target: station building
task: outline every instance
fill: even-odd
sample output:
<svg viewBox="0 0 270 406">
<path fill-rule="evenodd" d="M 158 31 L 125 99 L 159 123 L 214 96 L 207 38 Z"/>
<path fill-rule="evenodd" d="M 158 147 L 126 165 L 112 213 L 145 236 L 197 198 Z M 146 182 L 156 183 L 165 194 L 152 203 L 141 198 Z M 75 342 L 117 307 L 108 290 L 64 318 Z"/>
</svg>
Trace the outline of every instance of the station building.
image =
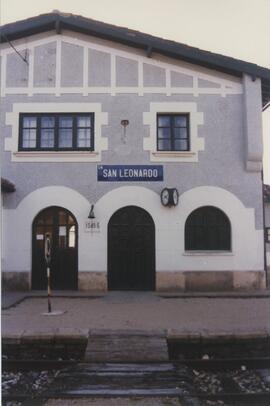
<svg viewBox="0 0 270 406">
<path fill-rule="evenodd" d="M 73 15 L 53 12 L 3 26 L 1 30 L 1 123 L 2 175 L 16 186 L 3 194 L 2 231 L 2 274 L 4 287 L 11 289 L 46 289 L 46 265 L 44 257 L 44 240 L 48 237 L 52 245 L 51 276 L 52 289 L 107 291 L 106 290 L 206 291 L 265 288 L 266 279 L 262 175 L 262 109 L 270 100 L 270 71 L 257 65 L 212 53 L 138 32 Z"/>
</svg>

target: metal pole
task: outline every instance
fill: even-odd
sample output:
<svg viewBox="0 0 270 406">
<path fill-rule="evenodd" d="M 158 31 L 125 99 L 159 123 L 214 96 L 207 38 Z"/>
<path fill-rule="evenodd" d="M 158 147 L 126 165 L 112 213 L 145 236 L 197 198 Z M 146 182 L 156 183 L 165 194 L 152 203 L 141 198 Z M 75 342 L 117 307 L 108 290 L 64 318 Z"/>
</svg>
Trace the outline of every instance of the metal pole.
<svg viewBox="0 0 270 406">
<path fill-rule="evenodd" d="M 50 269 L 51 268 L 47 267 L 47 290 L 48 306 L 48 313 L 51 313 L 51 297 L 50 280 Z"/>
<path fill-rule="evenodd" d="M 45 245 L 44 249 L 45 259 L 47 266 L 47 290 L 48 308 L 48 313 L 50 313 L 52 312 L 51 303 L 51 297 L 50 278 L 50 272 L 51 254 L 51 244 L 50 235 L 48 234 L 46 234 L 45 239 Z"/>
</svg>

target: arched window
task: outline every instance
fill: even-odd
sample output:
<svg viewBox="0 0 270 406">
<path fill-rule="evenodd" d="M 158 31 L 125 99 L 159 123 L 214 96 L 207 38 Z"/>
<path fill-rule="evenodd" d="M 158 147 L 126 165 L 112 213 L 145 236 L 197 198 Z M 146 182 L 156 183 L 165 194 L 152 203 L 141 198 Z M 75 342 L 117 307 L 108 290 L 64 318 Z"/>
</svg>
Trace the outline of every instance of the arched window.
<svg viewBox="0 0 270 406">
<path fill-rule="evenodd" d="M 187 218 L 185 226 L 185 250 L 204 250 L 227 251 L 231 250 L 231 228 L 229 219 L 220 209 L 210 206 L 204 206 L 206 207 L 201 207 L 193 211 Z"/>
</svg>

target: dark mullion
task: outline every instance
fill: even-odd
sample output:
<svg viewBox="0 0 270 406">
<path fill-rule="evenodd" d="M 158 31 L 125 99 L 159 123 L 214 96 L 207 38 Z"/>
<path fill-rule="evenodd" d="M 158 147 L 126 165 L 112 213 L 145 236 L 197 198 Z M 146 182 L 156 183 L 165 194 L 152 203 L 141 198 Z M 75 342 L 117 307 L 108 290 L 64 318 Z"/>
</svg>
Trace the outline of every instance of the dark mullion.
<svg viewBox="0 0 270 406">
<path fill-rule="evenodd" d="M 36 115 L 36 147 L 37 149 L 41 149 L 41 117 L 40 115 Z"/>
<path fill-rule="evenodd" d="M 20 113 L 19 120 L 19 150 L 23 149 L 23 128 L 24 130 L 23 125 L 23 117 L 25 117 L 21 114 Z"/>
<path fill-rule="evenodd" d="M 187 127 L 187 141 L 188 151 L 190 151 L 190 130 L 189 126 L 190 122 L 189 124 L 190 119 L 189 114 L 186 115 Z"/>
<path fill-rule="evenodd" d="M 94 139 L 95 141 L 94 136 L 94 114 L 92 114 L 94 113 L 90 114 L 90 120 L 91 124 L 90 133 L 90 137 L 91 141 L 90 150 L 93 151 L 95 150 Z"/>
<path fill-rule="evenodd" d="M 59 149 L 59 115 L 54 115 L 55 120 L 54 135 L 54 149 L 57 150 Z"/>
<path fill-rule="evenodd" d="M 78 149 L 78 143 L 77 145 L 78 135 L 78 130 L 77 117 L 76 115 L 72 115 L 72 148 L 74 149 Z"/>
<path fill-rule="evenodd" d="M 175 151 L 174 133 L 174 117 L 176 116 L 172 115 L 170 117 L 170 128 L 171 144 L 171 150 L 174 151 Z"/>
</svg>

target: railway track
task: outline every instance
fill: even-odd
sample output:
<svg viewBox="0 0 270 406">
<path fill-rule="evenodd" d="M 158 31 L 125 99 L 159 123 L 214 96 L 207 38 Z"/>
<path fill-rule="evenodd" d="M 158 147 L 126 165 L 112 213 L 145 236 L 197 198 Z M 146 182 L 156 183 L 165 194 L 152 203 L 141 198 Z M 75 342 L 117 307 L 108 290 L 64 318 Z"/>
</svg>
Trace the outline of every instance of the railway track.
<svg viewBox="0 0 270 406">
<path fill-rule="evenodd" d="M 247 358 L 237 359 L 186 360 L 173 362 L 141 363 L 84 363 L 72 361 L 3 361 L 2 398 L 3 405 L 9 405 L 16 401 L 16 406 L 45 405 L 49 399 L 75 399 L 90 398 L 108 398 L 123 397 L 128 398 L 139 397 L 143 398 L 154 397 L 178 398 L 181 406 L 190 405 L 246 405 L 261 406 L 270 405 L 270 358 Z"/>
</svg>

